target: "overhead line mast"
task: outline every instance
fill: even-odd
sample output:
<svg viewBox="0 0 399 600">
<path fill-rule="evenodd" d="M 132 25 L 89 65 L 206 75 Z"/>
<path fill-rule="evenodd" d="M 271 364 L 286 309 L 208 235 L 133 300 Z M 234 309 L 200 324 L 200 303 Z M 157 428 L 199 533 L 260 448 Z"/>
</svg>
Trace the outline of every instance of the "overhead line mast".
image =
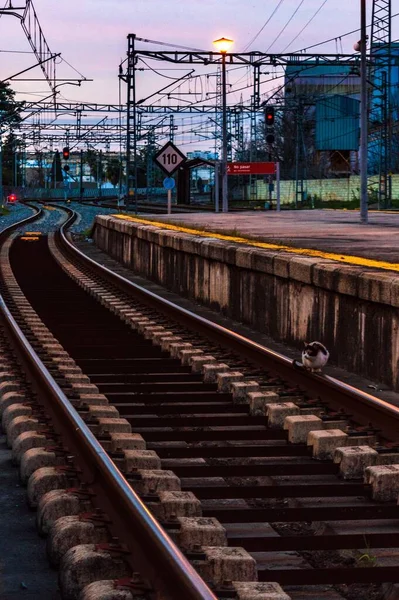
<svg viewBox="0 0 399 600">
<path fill-rule="evenodd" d="M 392 21 L 391 0 L 373 0 L 370 51 L 371 56 L 369 76 L 370 87 L 369 118 L 369 140 L 368 144 L 370 173 L 369 187 L 373 191 L 377 190 L 379 208 L 387 208 L 391 206 L 392 192 L 391 172 L 392 166 L 392 93 L 391 68 L 385 64 L 391 64 L 392 50 L 391 23 Z"/>
<path fill-rule="evenodd" d="M 19 19 L 23 30 L 33 51 L 47 81 L 54 94 L 56 85 L 56 59 L 58 55 L 52 53 L 48 45 L 44 35 L 36 12 L 32 0 L 25 0 L 24 6 L 13 7 L 11 0 L 7 0 L 5 7 L 0 9 L 0 15 L 8 15 L 16 17 Z"/>
</svg>

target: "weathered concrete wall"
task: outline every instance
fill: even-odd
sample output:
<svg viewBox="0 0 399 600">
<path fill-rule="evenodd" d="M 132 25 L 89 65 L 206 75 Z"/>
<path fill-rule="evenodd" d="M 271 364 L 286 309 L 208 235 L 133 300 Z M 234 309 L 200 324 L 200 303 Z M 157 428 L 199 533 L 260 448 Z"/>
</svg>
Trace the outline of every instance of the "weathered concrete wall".
<svg viewBox="0 0 399 600">
<path fill-rule="evenodd" d="M 347 202 L 360 199 L 360 176 L 353 175 L 348 178 L 314 179 L 310 179 L 305 182 L 308 195 L 315 196 L 324 201 L 330 201 L 337 200 Z M 289 203 L 295 201 L 296 182 L 292 180 L 282 180 L 280 188 L 281 198 L 282 203 Z M 257 190 L 258 198 L 268 198 L 268 184 L 260 177 L 257 181 Z M 394 174 L 391 179 L 392 191 L 392 199 L 399 199 L 399 174 Z"/>
<path fill-rule="evenodd" d="M 399 390 L 398 358 L 399 354 L 399 277 L 392 272 L 382 272 L 363 267 L 348 266 L 331 261 L 254 248 L 210 238 L 200 237 L 121 220 L 106 216 L 97 216 L 94 238 L 97 246 L 136 272 L 180 294 L 212 308 L 269 335 L 274 339 L 299 347 L 303 341 L 321 340 L 329 349 L 333 363 Z"/>
</svg>

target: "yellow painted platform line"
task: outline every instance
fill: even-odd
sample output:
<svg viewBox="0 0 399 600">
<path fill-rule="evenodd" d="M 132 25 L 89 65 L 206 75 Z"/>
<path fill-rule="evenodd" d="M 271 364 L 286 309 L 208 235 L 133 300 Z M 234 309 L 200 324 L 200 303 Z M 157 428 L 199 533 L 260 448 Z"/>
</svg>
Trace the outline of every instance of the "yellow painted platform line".
<svg viewBox="0 0 399 600">
<path fill-rule="evenodd" d="M 135 222 L 139 224 L 148 225 L 208 238 L 214 238 L 226 241 L 247 245 L 264 249 L 280 251 L 309 257 L 326 259 L 346 264 L 374 268 L 399 272 L 399 263 L 392 263 L 361 257 L 348 255 L 344 255 L 306 248 L 300 248 L 252 240 L 242 237 L 231 236 L 223 234 L 198 230 L 162 222 L 143 219 L 122 214 L 115 214 L 110 216 L 123 220 Z"/>
</svg>

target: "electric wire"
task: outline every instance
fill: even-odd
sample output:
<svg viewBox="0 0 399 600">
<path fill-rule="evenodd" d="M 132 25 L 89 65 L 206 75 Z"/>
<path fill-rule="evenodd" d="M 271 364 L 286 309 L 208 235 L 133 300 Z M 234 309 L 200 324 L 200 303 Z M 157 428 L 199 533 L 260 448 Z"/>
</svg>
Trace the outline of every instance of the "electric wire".
<svg viewBox="0 0 399 600">
<path fill-rule="evenodd" d="M 77 73 L 78 73 L 85 81 L 86 77 L 72 65 L 64 58 L 61 55 L 60 60 L 65 63 L 70 67 Z"/>
<path fill-rule="evenodd" d="M 317 47 L 344 37 L 346 37 L 355 33 L 359 33 L 361 28 L 357 28 L 357 29 L 352 30 L 343 34 L 331 38 L 300 49 L 293 52 L 296 53 L 304 52 L 313 48 Z M 391 16 L 391 20 L 399 16 L 399 12 Z M 370 24 L 366 26 L 367 29 L 371 28 L 372 24 Z"/>
<path fill-rule="evenodd" d="M 157 70 L 152 67 L 146 62 L 145 62 L 143 58 L 140 57 L 141 62 L 146 65 L 147 68 L 153 72 L 161 77 L 177 82 L 182 78 L 180 77 L 173 77 L 165 75 L 161 73 Z M 187 68 L 187 72 L 188 71 L 191 69 Z"/>
<path fill-rule="evenodd" d="M 151 43 L 168 47 L 183 49 L 188 51 L 197 52 L 207 52 L 206 50 L 179 45 L 169 43 L 160 41 L 146 39 L 144 38 L 136 37 L 135 40 L 144 42 L 145 43 Z"/>
<path fill-rule="evenodd" d="M 266 54 L 274 44 L 281 36 L 295 16 L 303 4 L 304 4 L 305 0 L 301 0 L 299 4 L 289 19 L 281 30 L 266 50 Z"/>
<path fill-rule="evenodd" d="M 32 51 L 28 51 L 10 50 L 0 50 L 0 53 L 6 53 L 23 54 L 34 54 L 34 52 Z M 1 14 L 0 12 L 0 16 L 1 18 Z"/>
<path fill-rule="evenodd" d="M 244 47 L 244 52 L 247 51 L 263 31 L 268 24 L 276 13 L 284 1 L 285 0 L 279 0 L 278 4 L 272 12 L 268 19 L 266 21 L 261 28 L 248 44 Z"/>
<path fill-rule="evenodd" d="M 315 18 L 326 4 L 328 0 L 323 0 L 322 4 L 317 9 L 312 16 L 302 28 L 296 36 L 292 39 L 290 43 L 286 45 L 284 49 L 280 52 L 284 53 L 291 45 L 291 44 L 295 42 L 296 40 L 310 24 Z"/>
</svg>

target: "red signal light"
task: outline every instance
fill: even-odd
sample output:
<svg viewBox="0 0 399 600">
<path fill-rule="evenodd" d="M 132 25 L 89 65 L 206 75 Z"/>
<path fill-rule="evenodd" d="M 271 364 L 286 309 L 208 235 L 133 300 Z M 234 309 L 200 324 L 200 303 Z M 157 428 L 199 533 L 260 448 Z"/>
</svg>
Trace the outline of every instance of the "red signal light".
<svg viewBox="0 0 399 600">
<path fill-rule="evenodd" d="M 70 151 L 68 147 L 64 147 L 63 150 L 63 156 L 64 160 L 68 160 L 70 156 Z"/>
<path fill-rule="evenodd" d="M 9 202 L 15 202 L 16 200 L 17 199 L 15 194 L 11 194 L 9 197 Z"/>
<path fill-rule="evenodd" d="M 265 112 L 265 117 L 266 125 L 269 126 L 273 126 L 274 124 L 275 116 L 274 107 L 266 107 Z"/>
</svg>

